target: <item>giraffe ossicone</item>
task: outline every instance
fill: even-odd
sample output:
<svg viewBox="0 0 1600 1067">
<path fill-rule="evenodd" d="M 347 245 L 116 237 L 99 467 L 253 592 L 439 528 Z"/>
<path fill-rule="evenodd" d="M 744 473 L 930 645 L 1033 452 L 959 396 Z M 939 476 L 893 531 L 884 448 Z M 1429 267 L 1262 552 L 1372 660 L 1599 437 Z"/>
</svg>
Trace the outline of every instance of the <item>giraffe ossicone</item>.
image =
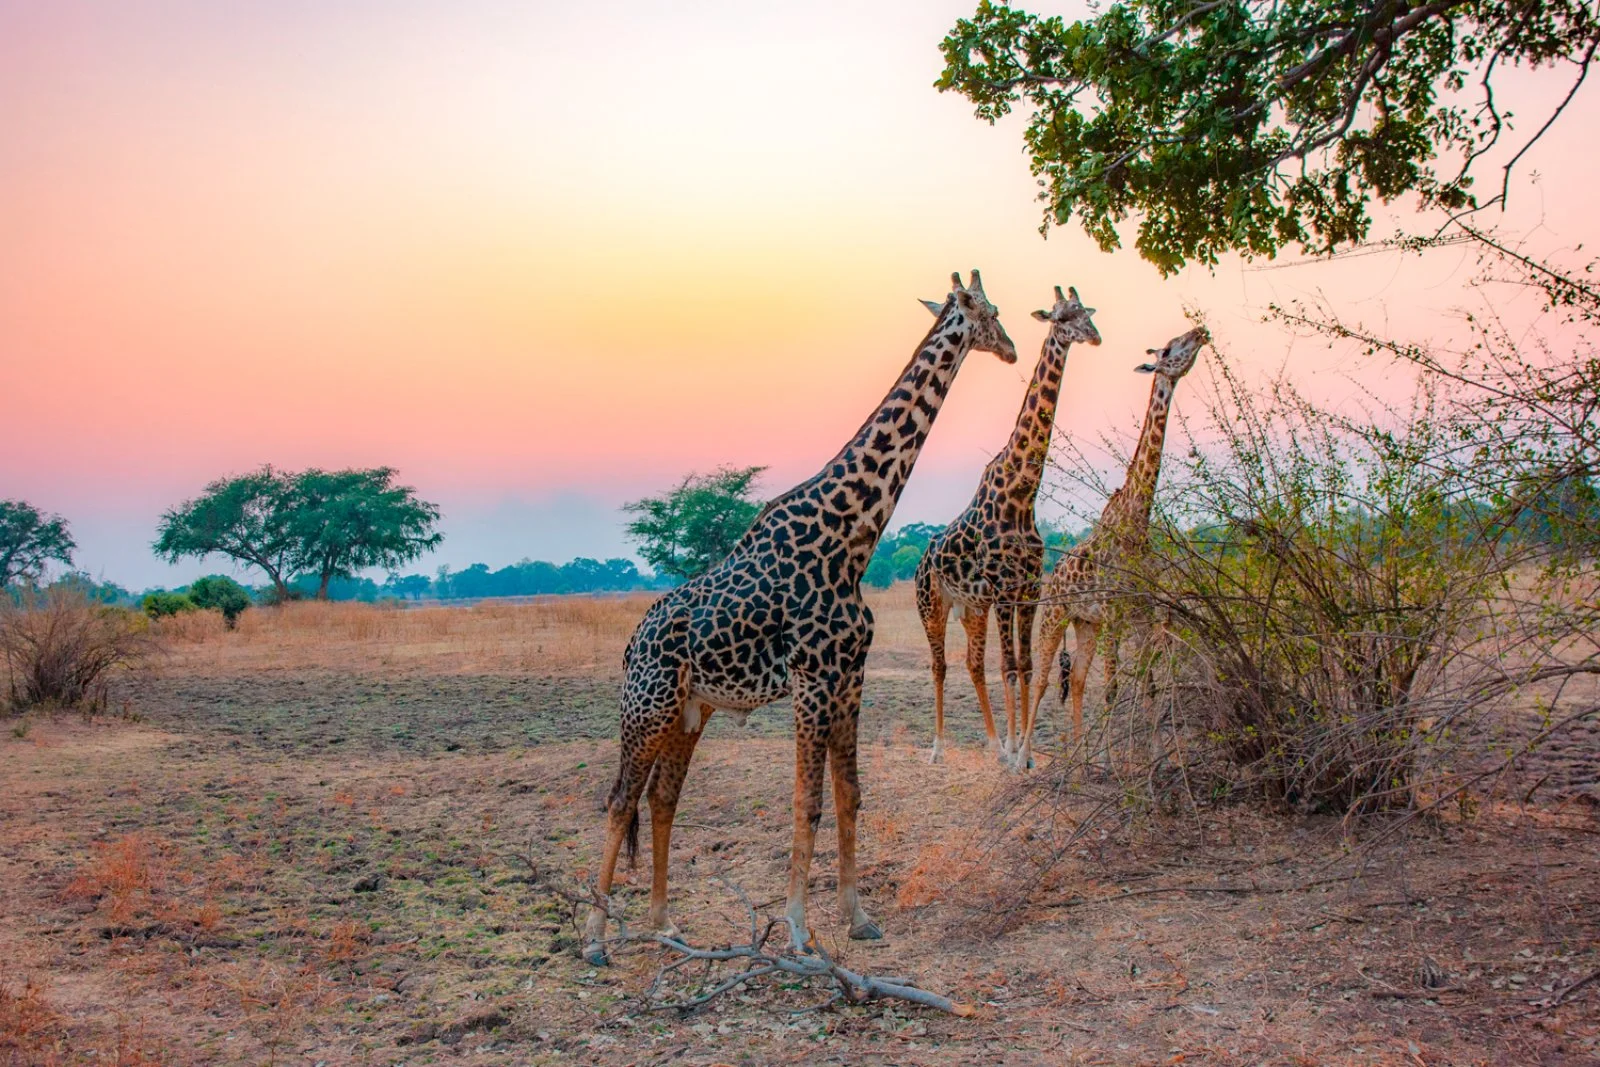
<svg viewBox="0 0 1600 1067">
<path fill-rule="evenodd" d="M 787 913 L 792 948 L 803 951 L 811 933 L 806 922 L 807 886 L 826 768 L 831 760 L 839 845 L 839 904 L 853 938 L 877 938 L 882 932 L 862 908 L 857 887 L 856 827 L 860 796 L 856 735 L 865 660 L 872 637 L 873 618 L 859 591 L 861 579 L 958 370 L 971 350 L 988 351 L 1007 363 L 1017 360 L 1013 345 L 973 270 L 970 285 L 956 279 L 932 326 L 880 404 L 819 474 L 769 502 L 725 560 L 668 593 L 649 608 L 626 648 L 618 774 L 609 796 L 606 834 L 597 888 L 601 900 L 608 899 L 621 847 L 636 850 L 639 799 L 648 792 L 652 829 L 651 928 L 666 928 L 666 891 L 672 823 L 686 774 L 709 708 L 742 715 L 786 696 L 793 697 L 796 743 L 793 835 Z M 586 923 L 585 959 L 603 964 L 607 912 L 595 906 Z"/>
</svg>

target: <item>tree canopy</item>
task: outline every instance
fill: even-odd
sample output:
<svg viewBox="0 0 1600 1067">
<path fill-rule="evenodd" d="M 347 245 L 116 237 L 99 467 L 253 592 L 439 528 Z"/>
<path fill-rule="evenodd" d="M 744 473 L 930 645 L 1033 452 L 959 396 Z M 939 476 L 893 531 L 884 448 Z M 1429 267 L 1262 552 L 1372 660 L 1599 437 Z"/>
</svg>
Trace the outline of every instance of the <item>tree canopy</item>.
<svg viewBox="0 0 1600 1067">
<path fill-rule="evenodd" d="M 163 514 L 153 549 L 170 563 L 186 556 L 222 555 L 259 568 L 271 581 L 274 595 L 281 600 L 292 596 L 295 576 L 310 575 L 318 597 L 326 599 L 330 582 L 366 567 L 394 567 L 410 562 L 442 541 L 433 528 L 440 515 L 437 506 L 417 498 L 413 489 L 395 484 L 395 471 L 388 467 L 327 472 L 315 469 L 295 474 L 277 471 L 268 466 L 247 475 L 221 479 L 210 483 L 199 497 Z"/>
<path fill-rule="evenodd" d="M 766 467 L 754 466 L 741 468 L 723 467 L 706 474 L 691 473 L 670 492 L 625 504 L 624 511 L 639 516 L 628 524 L 627 533 L 640 544 L 640 555 L 657 571 L 686 581 L 710 569 L 730 552 L 758 514 L 761 506 L 752 498 L 754 483 Z"/>
<path fill-rule="evenodd" d="M 36 581 L 41 577 L 47 564 L 53 560 L 70 567 L 76 545 L 70 534 L 68 524 L 60 516 L 44 514 L 32 505 L 20 500 L 0 500 L 0 588 L 18 581 Z"/>
<path fill-rule="evenodd" d="M 1073 23 L 982 0 L 972 18 L 959 20 L 941 44 L 946 66 L 935 86 L 967 96 L 991 124 L 1023 100 L 1034 109 L 1024 137 L 1045 205 L 1044 229 L 1078 216 L 1081 227 L 1107 251 L 1121 246 L 1120 224 L 1139 215 L 1136 247 L 1165 274 L 1194 261 L 1212 265 L 1223 252 L 1269 257 L 1294 242 L 1311 254 L 1365 239 L 1370 225 L 1369 204 L 1415 193 L 1423 203 L 1459 212 L 1503 200 L 1512 167 L 1556 118 L 1584 77 L 1600 40 L 1600 15 L 1584 0 L 1123 0 Z M 1503 169 L 1493 197 L 1475 193 L 1473 168 L 1511 126 L 1494 93 L 1496 77 L 1510 66 L 1565 66 L 1572 90 Z"/>
<path fill-rule="evenodd" d="M 328 584 L 334 577 L 352 578 L 357 570 L 372 567 L 394 568 L 412 561 L 441 542 L 443 537 L 433 529 L 441 514 L 435 505 L 418 499 L 413 488 L 395 485 L 395 470 L 385 467 L 372 469 L 333 471 L 309 470 L 293 478 L 293 514 L 290 525 L 296 541 L 295 570 L 318 578 L 317 599 L 326 599 Z"/>
<path fill-rule="evenodd" d="M 260 470 L 241 476 L 218 479 L 207 485 L 200 496 L 162 514 L 153 548 L 158 556 L 173 564 L 185 556 L 202 558 L 215 553 L 258 568 L 267 576 L 280 600 L 289 596 L 287 581 L 294 572 L 299 541 L 293 527 L 293 476 L 264 465 Z"/>
</svg>

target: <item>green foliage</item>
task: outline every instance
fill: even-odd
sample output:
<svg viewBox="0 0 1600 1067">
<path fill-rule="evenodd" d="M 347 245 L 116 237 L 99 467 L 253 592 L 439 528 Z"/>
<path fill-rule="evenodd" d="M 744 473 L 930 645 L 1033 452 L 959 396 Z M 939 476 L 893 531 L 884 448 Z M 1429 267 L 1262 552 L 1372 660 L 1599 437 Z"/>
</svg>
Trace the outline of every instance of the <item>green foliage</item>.
<svg viewBox="0 0 1600 1067">
<path fill-rule="evenodd" d="M 527 560 L 493 571 L 480 562 L 460 571 L 443 570 L 433 585 L 434 594 L 443 597 L 476 599 L 483 598 L 627 591 L 655 587 L 652 582 L 639 572 L 633 561 L 617 558 L 600 561 L 581 557 L 559 566 L 548 562 Z"/>
<path fill-rule="evenodd" d="M 134 596 L 126 589 L 115 583 L 97 581 L 84 571 L 69 571 L 51 584 L 49 590 L 75 594 L 92 603 L 130 607 L 136 603 Z"/>
<path fill-rule="evenodd" d="M 45 514 L 26 502 L 18 500 L 0 500 L 0 589 L 18 582 L 36 582 L 41 578 L 48 563 L 53 560 L 70 567 L 75 544 L 62 517 Z"/>
<path fill-rule="evenodd" d="M 765 468 L 754 466 L 742 468 L 723 467 L 707 474 L 691 474 L 666 494 L 627 503 L 623 510 L 638 517 L 628 524 L 627 533 L 639 543 L 641 556 L 657 571 L 685 581 L 703 573 L 727 556 L 755 519 L 761 507 L 752 499 L 754 483 Z"/>
<path fill-rule="evenodd" d="M 1580 82 L 1600 38 L 1600 17 L 1583 0 L 1442 0 L 1414 5 L 1358 0 L 1122 0 L 1072 24 L 983 0 L 972 18 L 959 20 L 941 44 L 946 64 L 936 86 L 965 95 L 991 124 L 1023 100 L 1034 109 L 1023 139 L 1042 188 L 1046 229 L 1077 215 L 1081 226 L 1105 251 L 1120 247 L 1119 225 L 1138 214 L 1137 249 L 1166 275 L 1193 260 L 1213 265 L 1224 252 L 1270 257 L 1294 242 L 1315 253 L 1362 240 L 1369 230 L 1369 203 L 1415 193 L 1424 204 L 1458 210 L 1505 197 L 1474 198 L 1472 165 L 1509 127 L 1493 98 L 1495 80 L 1509 68 L 1567 64 Z"/>
<path fill-rule="evenodd" d="M 274 602 L 294 598 L 290 580 L 297 574 L 310 573 L 316 595 L 325 599 L 331 582 L 367 567 L 395 567 L 413 560 L 443 540 L 433 529 L 439 517 L 438 507 L 417 498 L 412 488 L 394 485 L 395 472 L 388 468 L 328 472 L 314 469 L 294 475 L 268 467 L 244 476 L 220 479 L 208 485 L 201 496 L 163 514 L 153 550 L 168 561 L 219 554 L 262 569 L 271 582 Z"/>
<path fill-rule="evenodd" d="M 293 528 L 295 513 L 294 477 L 266 466 L 245 476 L 218 479 L 207 485 L 200 496 L 162 514 L 153 548 L 158 556 L 173 564 L 186 557 L 204 558 L 215 553 L 261 569 L 271 582 L 278 599 L 287 598 L 287 579 L 293 572 L 301 540 Z"/>
<path fill-rule="evenodd" d="M 914 577 L 918 565 L 926 550 L 924 546 L 919 546 L 912 544 L 903 544 L 894 551 L 889 560 L 896 580 L 908 580 Z"/>
<path fill-rule="evenodd" d="M 875 555 L 871 560 L 863 578 L 863 584 L 873 589 L 887 589 L 892 585 L 896 577 L 893 565 L 887 558 Z"/>
<path fill-rule="evenodd" d="M 150 618 L 157 619 L 197 610 L 199 606 L 185 594 L 166 591 L 157 591 L 146 594 L 141 601 L 141 610 Z"/>
<path fill-rule="evenodd" d="M 222 614 L 229 629 L 235 628 L 238 618 L 253 602 L 248 591 L 233 578 L 223 575 L 211 575 L 199 579 L 190 585 L 186 595 L 194 605 L 203 610 L 217 610 Z"/>
<path fill-rule="evenodd" d="M 914 576 L 917 565 L 931 540 L 945 529 L 942 525 L 923 523 L 911 523 L 881 538 L 875 550 L 863 579 L 864 584 L 874 588 L 888 588 L 895 580 L 907 580 Z"/>
<path fill-rule="evenodd" d="M 395 485 L 395 470 L 386 468 L 334 471 L 309 470 L 294 478 L 294 509 L 290 527 L 295 539 L 295 569 L 318 577 L 317 598 L 326 599 L 329 582 L 334 578 L 351 578 L 357 570 L 373 567 L 391 568 L 411 562 L 443 541 L 434 528 L 441 514 L 435 505 L 418 499 L 413 488 Z"/>
<path fill-rule="evenodd" d="M 419 599 L 428 593 L 432 587 L 432 581 L 424 575 L 417 574 L 402 576 L 395 573 L 390 573 L 384 585 L 385 594 L 404 599 Z"/>
</svg>

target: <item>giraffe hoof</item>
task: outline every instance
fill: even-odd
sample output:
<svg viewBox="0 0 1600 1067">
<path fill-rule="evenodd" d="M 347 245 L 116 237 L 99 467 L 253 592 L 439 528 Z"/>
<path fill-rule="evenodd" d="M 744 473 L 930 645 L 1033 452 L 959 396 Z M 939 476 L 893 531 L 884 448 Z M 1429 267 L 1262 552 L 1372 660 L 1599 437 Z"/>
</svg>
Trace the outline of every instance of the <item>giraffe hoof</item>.
<svg viewBox="0 0 1600 1067">
<path fill-rule="evenodd" d="M 590 966 L 599 967 L 609 966 L 609 958 L 604 947 L 599 942 L 591 942 L 583 949 L 583 958 Z"/>
<path fill-rule="evenodd" d="M 849 938 L 855 940 L 880 940 L 883 936 L 880 927 L 874 922 L 869 919 L 852 925 L 849 930 Z"/>
<path fill-rule="evenodd" d="M 929 754 L 929 763 L 936 765 L 944 762 L 945 758 L 942 746 L 936 743 Z"/>
<path fill-rule="evenodd" d="M 676 940 L 680 938 L 681 932 L 677 926 L 670 922 L 665 922 L 652 929 L 651 933 L 658 936 Z"/>
</svg>

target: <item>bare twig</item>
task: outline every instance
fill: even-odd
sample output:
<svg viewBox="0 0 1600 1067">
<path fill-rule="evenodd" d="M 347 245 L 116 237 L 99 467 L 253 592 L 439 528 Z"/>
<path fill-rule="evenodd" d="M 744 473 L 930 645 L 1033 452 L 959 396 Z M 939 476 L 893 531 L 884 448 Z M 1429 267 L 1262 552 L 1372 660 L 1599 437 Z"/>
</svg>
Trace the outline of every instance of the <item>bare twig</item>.
<svg viewBox="0 0 1600 1067">
<path fill-rule="evenodd" d="M 787 917 L 771 917 L 763 924 L 747 894 L 737 885 L 720 876 L 715 879 L 742 901 L 750 921 L 750 941 L 745 944 L 714 948 L 697 948 L 680 938 L 653 932 L 631 932 L 610 901 L 593 892 L 579 892 L 546 882 L 541 887 L 575 905 L 588 904 L 600 908 L 608 918 L 617 922 L 620 933 L 606 943 L 654 943 L 676 955 L 661 966 L 645 995 L 652 1000 L 660 994 L 671 974 L 691 962 L 717 963 L 738 962 L 747 965 L 740 973 L 727 977 L 708 990 L 689 997 L 650 1003 L 646 1010 L 692 1014 L 740 985 L 778 972 L 805 979 L 821 978 L 830 980 L 836 988 L 834 999 L 855 1003 L 876 999 L 897 999 L 965 1018 L 974 1012 L 971 1005 L 919 988 L 906 978 L 860 974 L 838 964 L 814 937 L 808 941 L 805 954 L 769 950 L 766 946 L 776 928 L 789 924 Z"/>
</svg>

